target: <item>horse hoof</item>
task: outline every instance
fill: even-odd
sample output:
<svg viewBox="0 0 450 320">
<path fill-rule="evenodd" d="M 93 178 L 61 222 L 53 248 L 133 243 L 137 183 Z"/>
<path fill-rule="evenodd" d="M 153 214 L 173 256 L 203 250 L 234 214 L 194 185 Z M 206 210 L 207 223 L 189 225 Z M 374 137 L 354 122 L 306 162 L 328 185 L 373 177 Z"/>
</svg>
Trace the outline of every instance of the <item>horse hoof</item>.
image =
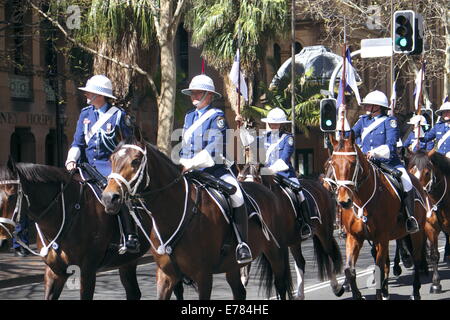
<svg viewBox="0 0 450 320">
<path fill-rule="evenodd" d="M 416 295 L 411 295 L 410 298 L 410 300 L 421 300 L 421 296 L 420 295 L 414 296 Z"/>
<path fill-rule="evenodd" d="M 438 285 L 432 285 L 430 288 L 430 293 L 433 294 L 441 294 L 442 292 L 442 288 L 441 284 L 436 284 Z"/>
<path fill-rule="evenodd" d="M 388 294 L 386 295 L 382 295 L 382 300 L 390 300 L 390 295 Z"/>
<path fill-rule="evenodd" d="M 341 288 L 337 288 L 333 290 L 334 293 L 336 297 L 340 297 L 344 294 L 345 290 L 345 287 L 343 286 L 339 287 Z"/>
<path fill-rule="evenodd" d="M 399 277 L 402 273 L 402 271 L 401 267 L 397 266 L 399 267 L 394 267 L 393 270 L 393 274 L 395 277 Z"/>
<path fill-rule="evenodd" d="M 351 289 L 349 285 L 348 284 L 344 284 L 343 287 L 344 291 L 347 292 L 351 292 Z"/>
</svg>

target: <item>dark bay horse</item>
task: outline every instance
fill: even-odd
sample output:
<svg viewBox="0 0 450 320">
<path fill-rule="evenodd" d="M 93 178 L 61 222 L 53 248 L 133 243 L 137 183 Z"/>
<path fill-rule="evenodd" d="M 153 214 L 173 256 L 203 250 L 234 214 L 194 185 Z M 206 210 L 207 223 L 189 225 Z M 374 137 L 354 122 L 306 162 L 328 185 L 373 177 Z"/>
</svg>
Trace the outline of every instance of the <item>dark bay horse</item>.
<svg viewBox="0 0 450 320">
<path fill-rule="evenodd" d="M 333 235 L 335 216 L 335 203 L 331 197 L 330 193 L 317 181 L 309 179 L 301 179 L 300 181 L 305 193 L 311 194 L 317 204 L 317 208 L 320 214 L 320 219 L 311 219 L 313 237 L 313 241 L 320 279 L 323 280 L 326 276 L 330 279 L 330 283 L 333 291 L 338 297 L 343 294 L 342 287 L 339 287 L 336 277 L 342 270 L 342 259 L 339 247 Z M 287 243 L 294 258 L 297 275 L 297 287 L 296 298 L 302 300 L 305 298 L 304 291 L 304 284 L 305 260 L 302 253 L 300 230 L 300 225 L 296 217 L 296 210 L 292 205 L 290 198 L 274 180 L 274 175 L 260 175 L 260 165 L 252 164 L 247 164 L 243 166 L 238 166 L 239 170 L 238 181 L 253 181 L 262 183 L 274 193 L 277 200 L 282 211 L 283 219 L 285 219 Z"/>
<path fill-rule="evenodd" d="M 347 232 L 346 245 L 346 265 L 345 270 L 346 280 L 350 285 L 354 299 L 364 299 L 356 284 L 356 273 L 355 268 L 359 253 L 365 239 L 372 241 L 376 251 L 376 278 L 377 282 L 376 299 L 389 299 L 388 287 L 389 266 L 389 240 L 399 239 L 407 237 L 407 241 L 412 257 L 414 266 L 413 275 L 413 292 L 410 298 L 415 300 L 420 299 L 420 272 L 427 272 L 425 224 L 426 212 L 422 205 L 416 202 L 415 215 L 420 228 L 418 232 L 408 235 L 405 229 L 405 218 L 401 212 L 402 208 L 401 203 L 395 191 L 386 178 L 374 165 L 370 163 L 356 144 L 353 132 L 351 132 L 350 137 L 337 141 L 333 135 L 329 135 L 334 149 L 330 161 L 334 181 L 337 186 L 337 200 L 342 207 L 342 220 Z M 425 195 L 419 182 L 414 176 L 410 175 L 414 187 L 424 200 Z"/>
<path fill-rule="evenodd" d="M 430 255 L 429 255 L 433 268 L 433 283 L 430 289 L 431 293 L 441 293 L 440 278 L 438 272 L 439 253 L 438 248 L 438 237 L 440 232 L 443 231 L 446 233 L 446 240 L 448 239 L 447 235 L 450 231 L 450 160 L 445 156 L 435 151 L 427 152 L 423 150 L 419 150 L 409 158 L 408 171 L 415 175 L 419 180 L 424 189 L 430 197 L 429 206 L 431 213 L 427 219 L 426 231 L 429 242 Z"/>
<path fill-rule="evenodd" d="M 151 250 L 159 269 L 157 275 L 157 295 L 159 299 L 169 299 L 175 286 L 185 277 L 196 283 L 200 299 L 210 299 L 214 274 L 225 273 L 235 299 L 245 299 L 246 291 L 240 279 L 240 267 L 235 260 L 234 249 L 237 244 L 230 225 L 217 205 L 204 189 L 196 187 L 188 181 L 175 164 L 161 152 L 138 136 L 126 142 L 121 142 L 111 157 L 113 172 L 103 193 L 102 200 L 107 211 L 113 213 L 117 212 L 121 204 L 131 198 L 140 199 L 153 219 L 153 225 L 150 236 L 153 244 Z M 248 230 L 248 242 L 254 258 L 262 254 L 260 260 L 262 285 L 267 289 L 266 294 L 270 296 L 270 290 L 274 282 L 279 297 L 283 299 L 287 296 L 291 298 L 292 283 L 288 258 L 288 250 L 284 236 L 284 222 L 280 218 L 275 197 L 268 189 L 258 183 L 244 183 L 243 188 L 257 202 L 264 222 L 274 236 L 266 237 L 259 219 L 249 219 Z"/>
<path fill-rule="evenodd" d="M 45 250 L 42 241 L 38 241 L 38 251 L 41 255 L 46 265 L 45 274 L 45 299 L 58 299 L 66 282 L 71 275 L 70 271 L 79 270 L 79 283 L 74 288 L 79 287 L 81 299 L 93 299 L 96 279 L 96 273 L 100 268 L 111 267 L 118 267 L 121 281 L 125 289 L 127 299 L 139 299 L 141 295 L 136 277 L 137 258 L 149 250 L 149 244 L 140 232 L 139 236 L 141 241 L 140 253 L 118 255 L 118 247 L 120 235 L 117 218 L 106 214 L 103 206 L 96 198 L 91 189 L 80 182 L 76 175 L 71 175 L 64 169 L 49 166 L 33 164 L 15 164 L 10 160 L 7 168 L 0 167 L 0 177 L 2 182 L 0 186 L 1 202 L 1 217 L 5 219 L 11 219 L 17 202 L 22 197 L 18 185 L 23 189 L 23 207 L 22 214 L 28 214 L 37 224 L 46 248 Z M 147 228 L 151 228 L 151 220 L 145 216 L 142 222 Z"/>
</svg>

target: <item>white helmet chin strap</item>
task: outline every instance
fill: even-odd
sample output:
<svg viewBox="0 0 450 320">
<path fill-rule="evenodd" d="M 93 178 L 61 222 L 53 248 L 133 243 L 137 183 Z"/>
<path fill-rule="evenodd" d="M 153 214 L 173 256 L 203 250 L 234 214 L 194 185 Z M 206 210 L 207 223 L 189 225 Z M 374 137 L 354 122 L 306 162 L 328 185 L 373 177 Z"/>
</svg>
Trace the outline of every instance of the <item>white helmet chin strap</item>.
<svg viewBox="0 0 450 320">
<path fill-rule="evenodd" d="M 93 103 L 98 96 L 99 95 L 94 95 L 91 99 L 87 99 L 87 102 L 89 105 Z"/>
<path fill-rule="evenodd" d="M 196 107 L 197 107 L 203 103 L 207 96 L 208 93 L 209 92 L 205 91 L 202 97 L 198 102 L 192 104 Z"/>
</svg>

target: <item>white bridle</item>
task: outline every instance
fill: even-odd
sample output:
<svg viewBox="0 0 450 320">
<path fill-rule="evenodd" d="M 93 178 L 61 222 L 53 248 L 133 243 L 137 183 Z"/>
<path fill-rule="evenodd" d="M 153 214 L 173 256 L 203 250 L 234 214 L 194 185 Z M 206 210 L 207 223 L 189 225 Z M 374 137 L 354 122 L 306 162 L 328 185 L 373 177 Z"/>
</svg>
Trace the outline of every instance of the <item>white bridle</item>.
<svg viewBox="0 0 450 320">
<path fill-rule="evenodd" d="M 357 184 L 359 172 L 362 172 L 362 167 L 359 160 L 357 151 L 349 152 L 337 152 L 337 151 L 332 154 L 333 155 L 356 156 L 356 161 L 357 161 L 353 175 L 352 180 L 338 180 L 334 167 L 331 165 L 333 172 L 334 180 L 330 180 L 337 186 L 336 191 L 338 193 L 339 187 L 343 187 L 349 190 L 353 194 L 355 193 L 351 190 L 349 186 L 354 186 L 357 191 L 359 185 Z M 372 200 L 376 192 L 377 186 L 377 179 L 376 170 L 373 164 L 371 164 L 373 170 L 374 180 L 374 186 L 372 194 L 368 200 L 361 206 L 359 206 L 352 200 L 352 205 L 358 209 L 357 215 L 360 219 L 363 215 L 364 209 L 368 203 Z"/>
<path fill-rule="evenodd" d="M 6 225 L 10 225 L 14 227 L 15 228 L 16 226 L 15 217 L 20 213 L 22 200 L 23 196 L 23 192 L 21 187 L 20 180 L 2 180 L 1 182 L 0 180 L 0 185 L 9 185 L 11 184 L 18 185 L 18 198 L 16 202 L 16 206 L 13 213 L 12 219 L 4 218 L 5 217 L 0 217 L 0 227 L 2 227 L 8 234 L 12 239 L 13 237 Z"/>
<path fill-rule="evenodd" d="M 124 199 L 125 194 L 122 185 L 125 186 L 129 195 L 134 196 L 145 175 L 146 179 L 146 183 L 145 187 L 147 187 L 150 181 L 148 173 L 145 169 L 147 164 L 147 149 L 143 149 L 138 146 L 130 144 L 124 144 L 118 152 L 119 154 L 122 150 L 126 151 L 126 149 L 134 149 L 140 151 L 143 155 L 140 166 L 133 177 L 128 181 L 121 175 L 119 173 L 113 172 L 108 176 L 108 180 L 110 179 L 114 179 L 120 187 L 122 199 Z M 132 183 L 136 181 L 133 187 Z"/>
</svg>

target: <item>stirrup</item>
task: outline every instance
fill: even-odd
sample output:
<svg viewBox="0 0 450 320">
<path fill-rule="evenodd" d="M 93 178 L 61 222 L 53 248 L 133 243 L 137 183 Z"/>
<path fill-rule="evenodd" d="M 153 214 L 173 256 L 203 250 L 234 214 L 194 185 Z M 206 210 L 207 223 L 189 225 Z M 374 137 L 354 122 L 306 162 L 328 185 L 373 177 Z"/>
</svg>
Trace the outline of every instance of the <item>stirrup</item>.
<svg viewBox="0 0 450 320">
<path fill-rule="evenodd" d="M 311 237 L 312 235 L 312 230 L 309 224 L 306 223 L 305 222 L 301 228 L 300 232 L 302 240 L 305 240 Z M 304 233 L 305 229 L 306 231 L 307 229 L 307 233 Z M 306 226 L 306 229 L 305 228 Z"/>
<path fill-rule="evenodd" d="M 240 242 L 236 248 L 236 259 L 238 264 L 243 264 L 251 262 L 253 260 L 251 251 L 249 247 L 245 242 Z M 240 260 L 239 257 L 239 250 L 243 248 L 246 248 L 248 252 L 249 255 Z"/>
<path fill-rule="evenodd" d="M 124 243 L 119 247 L 118 251 L 119 255 L 122 255 L 126 253 L 127 252 L 127 248 L 125 243 Z"/>
<path fill-rule="evenodd" d="M 411 216 L 406 219 L 405 225 L 407 233 L 411 234 L 415 233 L 419 231 L 419 228 L 417 220 L 412 216 Z M 408 227 L 408 221 L 412 221 L 413 226 L 410 230 Z"/>
</svg>

